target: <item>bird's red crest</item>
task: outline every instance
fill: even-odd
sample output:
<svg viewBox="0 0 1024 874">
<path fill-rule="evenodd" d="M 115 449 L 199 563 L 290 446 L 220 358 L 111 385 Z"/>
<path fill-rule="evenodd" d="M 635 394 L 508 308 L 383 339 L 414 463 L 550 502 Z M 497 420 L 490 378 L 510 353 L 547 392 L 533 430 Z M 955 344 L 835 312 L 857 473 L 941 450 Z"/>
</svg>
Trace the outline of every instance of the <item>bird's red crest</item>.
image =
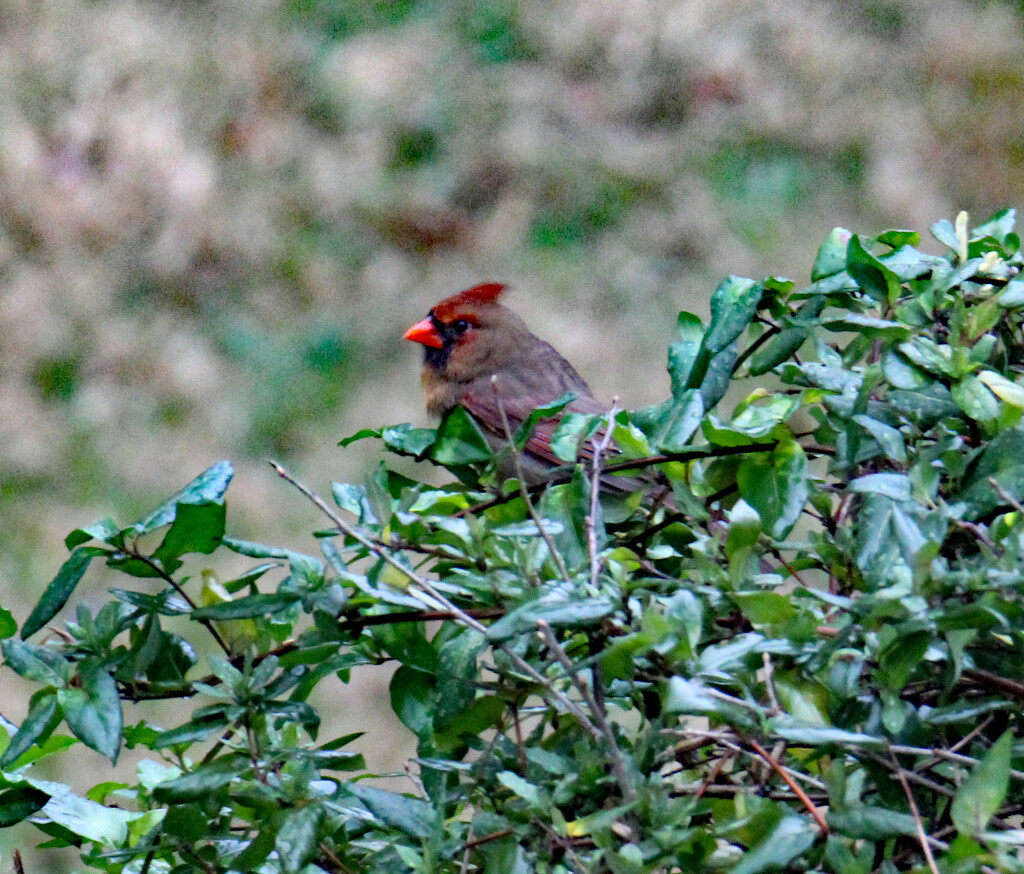
<svg viewBox="0 0 1024 874">
<path fill-rule="evenodd" d="M 506 286 L 500 283 L 485 283 L 460 292 L 445 299 L 436 304 L 432 311 L 440 318 L 444 320 L 468 304 L 495 303 L 504 290 Z"/>
</svg>

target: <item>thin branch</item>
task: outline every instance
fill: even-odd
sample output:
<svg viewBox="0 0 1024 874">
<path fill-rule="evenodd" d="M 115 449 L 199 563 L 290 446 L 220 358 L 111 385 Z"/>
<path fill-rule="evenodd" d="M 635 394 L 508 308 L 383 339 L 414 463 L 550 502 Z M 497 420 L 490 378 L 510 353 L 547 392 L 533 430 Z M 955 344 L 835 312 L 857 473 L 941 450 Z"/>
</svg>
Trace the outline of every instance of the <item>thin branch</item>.
<svg viewBox="0 0 1024 874">
<path fill-rule="evenodd" d="M 198 607 L 179 582 L 164 570 L 160 563 L 132 548 L 123 550 L 125 554 L 145 564 L 150 568 L 163 580 L 173 587 L 179 595 L 194 611 Z M 230 648 L 218 632 L 212 620 L 206 619 L 197 619 L 209 632 L 223 652 L 230 656 L 232 653 Z"/>
<path fill-rule="evenodd" d="M 902 745 L 887 745 L 888 749 L 897 754 L 903 754 L 937 758 L 973 767 L 979 764 L 979 759 L 943 749 Z M 734 732 L 679 728 L 667 728 L 660 731 L 669 736 L 688 738 L 704 737 L 721 742 L 743 743 L 743 739 Z M 837 740 L 836 744 L 842 747 L 856 749 L 871 748 L 864 744 Z M 1011 769 L 1009 775 L 1015 779 L 1024 781 L 1024 771 Z M 731 700 L 740 703 L 747 703 L 725 696 Z M 718 690 L 707 689 L 707 693 Z"/>
<path fill-rule="evenodd" d="M 772 553 L 782 566 L 786 569 L 790 576 L 794 578 L 804 589 L 809 588 L 808 584 L 803 579 L 798 571 L 788 562 L 783 557 L 780 550 L 773 548 Z"/>
<path fill-rule="evenodd" d="M 889 753 L 892 765 L 895 770 L 905 794 L 914 820 L 918 839 L 930 870 L 934 874 L 940 874 L 929 844 L 929 837 L 925 831 L 921 817 L 903 769 L 890 749 Z"/>
<path fill-rule="evenodd" d="M 614 418 L 617 412 L 616 407 L 619 398 L 615 398 L 607 415 L 607 424 L 604 434 L 594 448 L 591 464 L 591 479 L 590 510 L 585 520 L 590 566 L 590 585 L 596 590 L 601 563 L 599 558 L 596 531 L 596 522 L 600 508 L 601 469 L 604 455 L 610 445 Z"/>
<path fill-rule="evenodd" d="M 961 673 L 964 677 L 995 689 L 1017 698 L 1024 698 L 1024 684 L 1000 676 L 990 672 L 978 669 L 966 669 Z"/>
<path fill-rule="evenodd" d="M 781 332 L 782 328 L 769 320 L 762 318 L 758 320 L 769 326 L 765 332 L 747 346 L 735 361 L 731 373 L 736 374 L 740 368 L 753 353 L 772 337 Z"/>
<path fill-rule="evenodd" d="M 1001 498 L 1013 507 L 1017 512 L 1024 513 L 1024 507 L 1018 499 L 1007 490 L 993 477 L 989 477 L 989 482 L 997 492 Z"/>
<path fill-rule="evenodd" d="M 956 794 L 953 790 L 923 776 L 915 771 L 905 770 L 905 777 L 912 782 L 916 783 L 933 792 L 947 797 L 951 797 Z M 890 760 L 879 754 L 865 750 L 861 753 L 868 758 L 887 768 L 891 768 Z"/>
<path fill-rule="evenodd" d="M 970 732 L 950 747 L 950 752 L 956 752 L 968 744 L 972 740 L 983 732 L 994 719 L 994 715 L 990 714 L 987 718 Z"/>
<path fill-rule="evenodd" d="M 695 798 L 699 799 L 705 795 L 709 789 L 716 781 L 725 765 L 732 759 L 731 755 L 726 754 L 718 757 L 710 772 L 705 777 L 701 784 L 699 789 L 695 794 Z"/>
<path fill-rule="evenodd" d="M 451 601 L 429 581 L 399 562 L 384 548 L 374 543 L 360 531 L 346 521 L 317 494 L 291 476 L 285 468 L 274 461 L 269 461 L 272 467 L 280 477 L 297 489 L 331 520 L 339 529 L 407 578 L 411 585 L 407 592 L 421 599 L 428 598 L 438 602 L 451 613 L 452 620 L 486 636 L 487 627 Z M 521 673 L 540 685 L 549 695 L 569 713 L 582 722 L 589 722 L 582 709 L 553 685 L 549 680 L 506 644 L 496 645 Z M 601 739 L 601 732 L 594 732 L 595 739 Z M 427 607 L 434 608 L 434 604 L 428 602 Z"/>
<path fill-rule="evenodd" d="M 605 474 L 628 470 L 642 469 L 673 461 L 687 462 L 705 459 L 772 451 L 777 444 L 776 440 L 765 443 L 757 443 L 738 446 L 716 446 L 704 449 L 687 450 L 673 453 L 665 453 L 636 459 L 620 461 L 604 465 L 603 470 Z M 521 495 L 516 491 L 496 496 L 459 511 L 453 515 L 457 517 L 479 513 L 508 502 Z M 550 485 L 563 483 L 571 480 L 572 473 L 568 470 L 554 470 L 544 482 L 531 487 L 527 490 L 530 495 L 538 494 Z M 832 454 L 833 450 L 827 447 L 822 447 L 824 454 Z"/>
<path fill-rule="evenodd" d="M 503 829 L 480 837 L 469 840 L 464 844 L 464 849 L 468 850 L 476 847 L 514 834 L 514 830 L 510 829 Z"/>
<path fill-rule="evenodd" d="M 603 709 L 598 706 L 590 689 L 581 677 L 547 622 L 539 620 L 537 624 L 540 634 L 562 668 L 579 691 L 592 715 L 599 733 L 608 746 L 612 769 L 619 784 L 624 802 L 632 802 L 635 797 L 635 792 L 627 773 L 621 752 L 618 747 L 612 728 Z M 587 728 L 593 733 L 594 725 L 588 721 Z"/>
<path fill-rule="evenodd" d="M 830 830 L 824 817 L 805 792 L 780 765 L 778 761 L 774 758 L 755 740 L 751 739 L 749 742 L 751 746 L 780 776 L 797 796 L 817 823 L 822 835 L 828 835 Z"/>
<path fill-rule="evenodd" d="M 899 754 L 930 756 L 973 767 L 979 765 L 979 760 L 975 758 L 946 750 L 937 748 L 924 748 L 902 745 L 889 745 L 889 749 L 893 752 Z M 1011 769 L 1009 773 L 1012 778 L 1024 781 L 1024 771 Z"/>
</svg>

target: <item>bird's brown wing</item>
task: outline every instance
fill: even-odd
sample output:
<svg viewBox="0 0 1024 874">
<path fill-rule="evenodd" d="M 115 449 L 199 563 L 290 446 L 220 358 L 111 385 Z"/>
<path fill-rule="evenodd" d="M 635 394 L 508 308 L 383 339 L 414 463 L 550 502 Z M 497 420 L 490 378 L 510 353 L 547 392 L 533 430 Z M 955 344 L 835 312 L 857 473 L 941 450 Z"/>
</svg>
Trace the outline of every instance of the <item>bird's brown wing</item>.
<svg viewBox="0 0 1024 874">
<path fill-rule="evenodd" d="M 524 366 L 508 369 L 492 377 L 481 378 L 468 383 L 459 398 L 459 402 L 478 422 L 482 427 L 503 442 L 507 440 L 506 419 L 509 430 L 513 435 L 537 407 L 551 403 L 569 392 L 577 394 L 568 409 L 582 413 L 599 414 L 607 412 L 607 408 L 592 397 L 586 383 L 563 359 L 557 356 L 554 361 L 548 360 L 542 369 Z M 553 466 L 560 466 L 564 464 L 552 451 L 550 445 L 552 435 L 559 422 L 559 418 L 538 421 L 523 451 Z"/>
<path fill-rule="evenodd" d="M 576 385 L 568 380 L 553 380 L 548 373 L 546 378 L 516 379 L 517 389 L 528 388 L 533 391 L 510 391 L 500 375 L 496 380 L 471 384 L 462 395 L 460 402 L 494 440 L 495 448 L 506 448 L 508 437 L 502 415 L 508 420 L 508 430 L 514 435 L 522 424 L 537 407 L 555 400 L 569 391 L 577 391 L 577 396 L 567 407 L 568 411 L 597 415 L 606 414 L 609 408 L 593 398 L 582 379 L 576 376 Z M 551 446 L 552 435 L 562 419 L 557 417 L 537 421 L 523 449 L 521 461 L 529 482 L 541 482 L 554 468 L 565 468 L 565 462 L 554 453 Z M 647 483 L 635 478 L 610 476 L 601 478 L 612 491 L 631 492 L 646 487 Z M 600 433 L 585 441 L 580 450 L 580 459 L 587 461 L 593 457 L 594 441 L 600 439 Z M 616 452 L 613 443 L 609 454 Z"/>
</svg>

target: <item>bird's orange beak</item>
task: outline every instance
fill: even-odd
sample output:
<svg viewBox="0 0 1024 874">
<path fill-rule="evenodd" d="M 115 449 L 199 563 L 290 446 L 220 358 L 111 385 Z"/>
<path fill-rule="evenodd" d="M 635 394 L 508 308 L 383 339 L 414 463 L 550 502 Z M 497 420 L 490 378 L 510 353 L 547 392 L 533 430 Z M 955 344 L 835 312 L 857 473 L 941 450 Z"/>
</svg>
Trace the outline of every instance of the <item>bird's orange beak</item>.
<svg viewBox="0 0 1024 874">
<path fill-rule="evenodd" d="M 443 348 L 443 342 L 441 337 L 430 318 L 425 318 L 408 329 L 403 338 L 423 345 L 439 349 Z"/>
</svg>

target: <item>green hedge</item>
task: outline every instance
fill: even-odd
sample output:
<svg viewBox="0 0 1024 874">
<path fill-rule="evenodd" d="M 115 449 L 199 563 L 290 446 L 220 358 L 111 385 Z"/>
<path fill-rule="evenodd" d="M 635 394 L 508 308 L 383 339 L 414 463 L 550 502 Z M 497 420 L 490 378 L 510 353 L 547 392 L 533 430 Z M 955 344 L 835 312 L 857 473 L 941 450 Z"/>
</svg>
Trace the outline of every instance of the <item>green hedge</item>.
<svg viewBox="0 0 1024 874">
<path fill-rule="evenodd" d="M 80 846 L 83 864 L 102 871 L 661 872 L 816 870 L 848 874 L 919 869 L 945 872 L 1024 871 L 1024 737 L 1020 710 L 1024 695 L 1024 427 L 1022 254 L 1009 209 L 969 231 L 966 215 L 931 227 L 947 255 L 923 254 L 916 232 L 896 230 L 868 238 L 837 228 L 821 246 L 806 288 L 783 279 L 727 279 L 714 291 L 709 324 L 683 312 L 668 359 L 673 395 L 657 407 L 599 417 L 566 416 L 555 437 L 567 467 L 544 491 L 497 482 L 490 450 L 468 416 L 453 415 L 437 431 L 404 425 L 355 435 L 450 469 L 457 482 L 436 488 L 380 465 L 365 486 L 334 484 L 331 504 L 278 470 L 323 512 L 312 555 L 228 537 L 225 497 L 233 469 L 222 461 L 132 526 L 106 519 L 67 536 L 68 559 L 20 629 L 0 613 L 4 663 L 38 687 L 19 726 L 4 723 L 0 824 L 31 820 L 52 846 Z M 417 793 L 369 785 L 357 735 L 322 738 L 311 692 L 347 682 L 352 667 L 395 663 L 391 705 L 418 740 Z M 41 759 L 69 757 L 80 742 L 114 760 L 125 746 L 149 751 L 132 784 L 102 783 L 83 797 L 36 775 Z M 61 633 L 46 631 L 95 562 L 125 575 L 99 610 L 80 603 Z M 648 470 L 672 491 L 622 501 L 601 496 L 595 484 L 611 469 Z M 124 724 L 122 703 L 180 698 L 181 718 L 174 725 Z M 575 465 L 580 440 L 610 427 L 616 452 Z M 253 558 L 251 571 L 223 583 L 216 572 L 225 551 Z"/>
</svg>

